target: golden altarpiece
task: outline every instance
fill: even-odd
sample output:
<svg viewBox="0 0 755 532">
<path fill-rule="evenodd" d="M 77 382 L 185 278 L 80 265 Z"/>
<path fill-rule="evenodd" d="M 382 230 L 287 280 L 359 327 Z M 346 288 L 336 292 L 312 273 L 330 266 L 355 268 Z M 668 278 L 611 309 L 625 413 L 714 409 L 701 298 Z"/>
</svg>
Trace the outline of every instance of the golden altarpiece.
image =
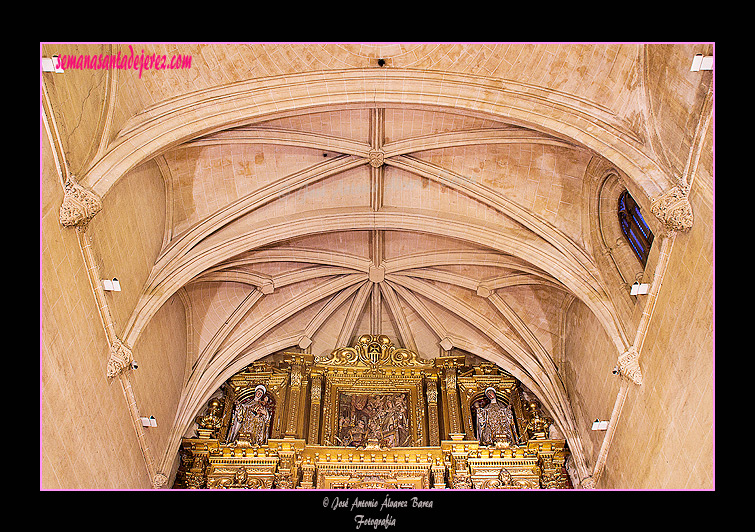
<svg viewBox="0 0 755 532">
<path fill-rule="evenodd" d="M 564 440 L 548 438 L 550 420 L 541 412 L 537 401 L 525 401 L 519 381 L 493 364 L 482 361 L 470 364 L 466 356 L 443 356 L 426 361 L 410 350 L 395 347 L 387 336 L 362 335 L 354 346 L 339 348 L 323 358 L 299 352 L 275 354 L 253 363 L 228 380 L 197 419 L 196 437 L 182 439 L 181 460 L 174 488 L 421 489 L 533 489 L 570 487 L 564 463 L 569 453 Z"/>
</svg>

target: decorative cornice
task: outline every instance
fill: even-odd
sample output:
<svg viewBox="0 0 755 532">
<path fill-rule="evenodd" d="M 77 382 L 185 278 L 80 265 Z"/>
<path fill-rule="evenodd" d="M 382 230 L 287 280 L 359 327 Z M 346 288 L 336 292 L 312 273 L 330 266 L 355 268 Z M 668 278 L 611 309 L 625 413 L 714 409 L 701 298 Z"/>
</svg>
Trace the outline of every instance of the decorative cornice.
<svg viewBox="0 0 755 532">
<path fill-rule="evenodd" d="M 107 366 L 107 377 L 111 379 L 117 376 L 129 367 L 133 359 L 131 350 L 120 340 L 116 338 L 110 348 L 110 355 Z"/>
<path fill-rule="evenodd" d="M 60 210 L 60 223 L 64 226 L 70 227 L 75 226 L 85 226 L 102 208 L 102 202 L 99 196 L 95 193 L 85 188 L 76 182 L 72 175 L 66 181 L 64 187 L 64 198 Z"/>
<path fill-rule="evenodd" d="M 651 211 L 666 227 L 670 231 L 687 231 L 692 227 L 693 221 L 693 214 L 691 205 L 688 199 L 687 192 L 678 186 L 675 186 L 655 200 L 651 206 Z"/>
</svg>

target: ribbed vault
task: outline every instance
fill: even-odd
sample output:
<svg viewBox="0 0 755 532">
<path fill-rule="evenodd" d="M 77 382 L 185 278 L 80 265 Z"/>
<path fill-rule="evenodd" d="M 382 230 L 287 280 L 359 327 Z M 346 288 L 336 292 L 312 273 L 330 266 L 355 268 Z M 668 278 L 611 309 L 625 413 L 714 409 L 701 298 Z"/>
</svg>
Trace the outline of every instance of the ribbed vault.
<svg viewBox="0 0 755 532">
<path fill-rule="evenodd" d="M 615 363 L 635 369 L 677 232 L 690 230 L 693 218 L 688 198 L 698 163 L 706 167 L 712 92 L 708 81 L 688 72 L 689 46 L 495 43 L 485 44 L 255 44 L 177 45 L 152 43 L 149 52 L 191 56 L 191 68 L 138 74 L 120 69 L 44 73 L 43 103 L 48 181 L 63 188 L 49 195 L 44 208 L 58 211 L 66 244 L 78 244 L 72 264 L 82 258 L 87 276 L 68 275 L 92 291 L 108 346 L 108 376 L 119 375 L 152 484 L 159 485 L 174 467 L 181 438 L 192 433 L 197 415 L 225 381 L 257 359 L 286 350 L 299 350 L 322 356 L 366 333 L 381 334 L 425 358 L 466 353 L 493 362 L 517 378 L 538 399 L 568 443 L 580 481 L 603 468 L 612 431 L 599 451 L 584 423 L 611 393 L 608 384 L 582 401 L 584 390 L 597 390 L 596 376 Z M 629 190 L 657 237 L 645 270 L 622 241 L 614 213 L 615 195 Z M 138 409 L 160 408 L 160 431 L 141 431 Z M 64 46 L 64 53 L 114 54 L 117 45 Z M 646 299 L 633 299 L 626 287 L 641 277 L 656 288 Z M 125 281 L 122 294 L 104 293 L 99 281 L 116 274 Z M 48 257 L 48 276 L 63 260 L 63 250 Z M 140 372 L 127 371 L 131 354 L 146 362 Z M 636 373 L 623 375 L 618 402 Z M 68 290 L 68 277 L 60 275 L 61 292 Z"/>
<path fill-rule="evenodd" d="M 486 358 L 513 374 L 538 397 L 565 435 L 574 433 L 574 418 L 558 365 L 561 356 L 559 334 L 565 308 L 574 297 L 583 301 L 598 318 L 619 350 L 626 348 L 626 340 L 589 250 L 581 211 L 584 173 L 595 152 L 572 139 L 465 112 L 430 106 L 364 106 L 309 109 L 213 131 L 160 150 L 155 158 L 166 182 L 169 215 L 164 246 L 123 337 L 132 346 L 153 315 L 173 295 L 180 294 L 193 323 L 191 370 L 172 434 L 176 441 L 189 429 L 198 410 L 225 380 L 254 360 L 283 349 L 300 349 L 322 355 L 364 333 L 385 334 L 426 358 L 458 350 Z M 582 460 L 578 442 L 571 444 L 578 463 Z"/>
</svg>

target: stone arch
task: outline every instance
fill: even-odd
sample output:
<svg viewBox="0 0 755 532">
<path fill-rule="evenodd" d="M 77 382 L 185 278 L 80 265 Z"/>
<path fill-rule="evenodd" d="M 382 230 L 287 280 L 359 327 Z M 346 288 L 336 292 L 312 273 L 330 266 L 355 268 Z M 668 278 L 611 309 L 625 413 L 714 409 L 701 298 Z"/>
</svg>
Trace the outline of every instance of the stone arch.
<svg viewBox="0 0 755 532">
<path fill-rule="evenodd" d="M 598 220 L 601 242 L 604 247 L 602 255 L 608 257 L 613 265 L 613 269 L 618 272 L 623 284 L 627 287 L 642 277 L 645 268 L 631 250 L 618 222 L 617 207 L 620 195 L 627 190 L 623 181 L 616 172 L 609 172 L 602 181 L 598 191 Z"/>
<path fill-rule="evenodd" d="M 470 220 L 462 224 L 456 219 L 447 219 L 440 213 L 420 212 L 374 212 L 356 209 L 349 211 L 308 213 L 274 223 L 270 221 L 264 226 L 210 247 L 194 250 L 175 264 L 171 270 L 152 282 L 140 300 L 127 326 L 126 342 L 133 342 L 151 317 L 170 295 L 201 272 L 252 247 L 272 244 L 281 239 L 346 229 L 387 229 L 412 230 L 436 234 L 462 240 L 471 240 L 504 253 L 514 252 L 558 279 L 586 303 L 601 321 L 619 350 L 625 349 L 627 341 L 610 306 L 607 296 L 597 280 L 571 257 L 565 255 L 539 239 L 516 237 L 500 234 L 490 228 Z"/>
<path fill-rule="evenodd" d="M 645 271 L 653 271 L 657 258 L 657 246 L 653 245 L 647 265 L 644 268 L 631 249 L 619 225 L 617 209 L 619 197 L 626 189 L 639 204 L 649 212 L 651 207 L 650 201 L 620 169 L 601 157 L 593 157 L 585 172 L 585 183 L 587 191 L 584 202 L 584 225 L 590 234 L 588 242 L 592 249 L 592 255 L 602 278 L 604 287 L 608 294 L 616 313 L 624 327 L 630 327 L 636 302 L 629 293 L 630 285 L 643 277 Z M 662 223 L 654 216 L 646 216 L 646 220 L 656 236 L 662 229 Z"/>
<path fill-rule="evenodd" d="M 347 71 L 298 74 L 237 83 L 197 92 L 161 103 L 134 117 L 124 128 L 103 156 L 88 169 L 80 182 L 100 196 L 105 196 L 118 179 L 138 164 L 189 140 L 228 128 L 295 113 L 344 108 L 395 107 L 429 108 L 454 111 L 501 120 L 520 125 L 580 144 L 614 164 L 650 199 L 659 197 L 670 187 L 668 178 L 623 126 L 621 120 L 606 110 L 565 94 L 510 82 L 459 74 L 393 70 Z M 551 264 L 559 269 L 557 277 L 568 278 L 567 286 L 592 308 L 621 352 L 626 342 L 619 321 L 600 285 L 601 281 L 573 257 L 533 237 L 514 242 L 469 223 L 464 229 L 473 228 L 475 237 L 482 235 L 490 248 L 520 252 L 541 266 Z M 137 323 L 128 323 L 129 340 L 137 338 L 144 323 L 160 306 L 161 293 L 171 294 L 187 282 L 176 272 L 153 286 L 156 291 L 143 295 L 152 302 L 136 309 Z M 414 213 L 408 227 L 376 213 L 371 226 L 360 219 L 364 229 L 379 227 L 435 232 L 462 238 L 462 232 L 449 224 L 437 229 L 438 218 L 425 213 Z M 296 231 L 302 232 L 305 225 L 319 218 L 329 230 L 354 226 L 354 219 L 366 213 L 353 211 L 342 222 L 310 215 Z M 177 265 L 200 273 L 208 265 L 198 254 Z M 199 251 L 209 257 L 219 251 L 210 247 Z M 233 256 L 233 243 L 219 255 Z M 249 244 L 255 239 L 244 237 L 238 243 Z M 204 393 L 213 387 L 209 385 L 194 391 Z"/>
<path fill-rule="evenodd" d="M 429 72 L 395 69 L 314 72 L 273 77 L 236 83 L 199 91 L 162 102 L 133 117 L 120 132 L 103 156 L 91 164 L 79 182 L 103 197 L 121 176 L 141 162 L 191 139 L 225 129 L 294 112 L 350 107 L 403 106 L 444 108 L 507 121 L 574 141 L 596 152 L 620 168 L 651 198 L 657 198 L 674 184 L 619 118 L 605 109 L 564 93 L 542 89 L 511 81 L 447 72 Z"/>
</svg>

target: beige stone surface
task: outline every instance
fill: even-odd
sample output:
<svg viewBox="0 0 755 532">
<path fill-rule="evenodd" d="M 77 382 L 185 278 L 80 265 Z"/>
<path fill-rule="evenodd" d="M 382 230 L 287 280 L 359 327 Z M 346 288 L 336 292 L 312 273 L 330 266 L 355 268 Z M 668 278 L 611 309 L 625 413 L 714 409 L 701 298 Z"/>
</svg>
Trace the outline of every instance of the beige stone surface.
<svg viewBox="0 0 755 532">
<path fill-rule="evenodd" d="M 598 470 L 596 487 L 614 489 L 714 489 L 713 455 L 713 242 L 714 236 L 713 73 L 688 71 L 694 53 L 713 54 L 713 44 L 357 43 L 135 44 L 134 53 L 191 56 L 191 68 L 147 71 L 75 69 L 42 74 L 43 122 L 41 136 L 41 373 L 42 395 L 41 487 L 45 489 L 170 487 L 179 442 L 208 398 L 232 374 L 258 358 L 285 349 L 302 349 L 320 356 L 366 332 L 381 333 L 429 359 L 450 350 L 486 358 L 510 372 L 538 397 L 569 443 L 575 486 Z M 626 187 L 636 200 L 656 237 L 645 269 L 616 237 L 615 195 Z M 611 436 L 589 429 L 594 418 L 610 418 L 621 379 L 611 373 L 620 355 L 638 344 L 642 383 L 632 384 Z M 59 213 L 69 177 L 102 199 L 102 210 L 79 228 L 60 225 Z M 672 187 L 684 187 L 695 218 L 690 229 L 666 237 L 666 220 L 651 215 L 651 206 Z M 129 54 L 128 44 L 42 44 L 41 55 Z M 110 344 L 123 340 L 140 367 L 106 378 Z M 635 275 L 656 286 L 652 296 L 628 296 Z M 99 279 L 119 278 L 121 292 L 101 292 Z M 141 428 L 137 415 L 157 417 L 158 428 Z M 671 238 L 667 267 L 659 249 L 664 238 Z"/>
</svg>

